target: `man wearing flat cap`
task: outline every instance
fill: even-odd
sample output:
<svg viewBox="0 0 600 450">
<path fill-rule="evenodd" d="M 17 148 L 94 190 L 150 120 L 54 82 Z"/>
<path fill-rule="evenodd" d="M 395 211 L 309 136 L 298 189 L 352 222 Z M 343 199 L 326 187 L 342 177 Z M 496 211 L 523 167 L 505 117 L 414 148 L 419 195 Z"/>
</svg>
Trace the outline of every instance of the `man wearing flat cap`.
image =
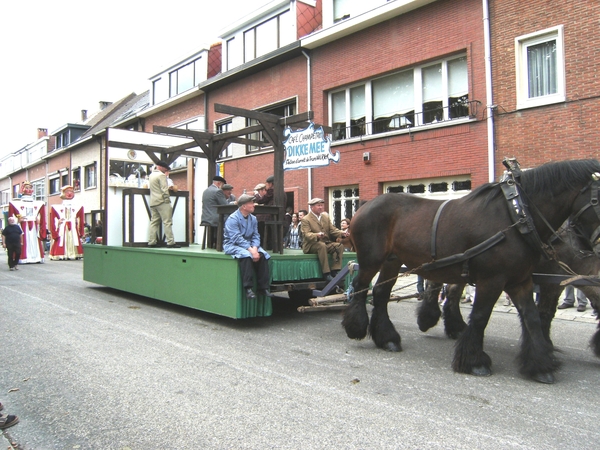
<svg viewBox="0 0 600 450">
<path fill-rule="evenodd" d="M 260 239 L 257 220 L 253 215 L 255 207 L 252 196 L 244 194 L 237 199 L 238 210 L 231 214 L 225 223 L 223 251 L 234 258 L 238 259 L 244 291 L 248 300 L 255 299 L 256 295 L 253 290 L 253 276 L 256 272 L 258 295 L 270 297 L 272 296 L 269 290 L 270 282 L 268 263 L 270 256 L 260 245 Z"/>
<path fill-rule="evenodd" d="M 148 247 L 158 247 L 160 238 L 159 233 L 161 220 L 163 227 L 163 232 L 166 237 L 168 248 L 180 248 L 180 245 L 176 244 L 172 229 L 172 218 L 173 210 L 171 204 L 167 178 L 169 170 L 169 165 L 165 162 L 161 160 L 156 163 L 148 181 L 150 193 L 150 207 L 151 213 L 150 226 L 148 236 Z"/>
<path fill-rule="evenodd" d="M 236 202 L 236 196 L 232 194 L 232 190 L 235 188 L 231 185 L 226 183 L 222 187 L 222 191 L 224 192 L 227 202 L 227 203 L 232 204 Z"/>
<path fill-rule="evenodd" d="M 212 178 L 213 183 L 202 193 L 202 207 L 201 226 L 211 226 L 211 242 L 209 243 L 211 248 L 216 248 L 217 235 L 218 219 L 217 206 L 228 204 L 227 199 L 222 189 L 223 185 L 226 184 L 226 180 L 222 176 L 217 175 Z"/>
<path fill-rule="evenodd" d="M 255 188 L 256 194 L 255 193 L 254 202 L 259 205 L 270 206 L 274 205 L 274 176 L 272 175 L 266 178 L 266 182 L 258 184 Z M 265 227 L 265 221 L 271 220 L 271 216 L 268 214 L 259 214 L 257 217 L 259 224 L 259 233 L 263 244 L 266 248 L 273 249 L 271 236 L 268 243 L 264 241 Z"/>
<path fill-rule="evenodd" d="M 344 249 L 342 244 L 335 241 L 340 237 L 345 237 L 345 233 L 333 226 L 328 215 L 324 210 L 324 200 L 319 198 L 314 198 L 309 201 L 310 212 L 301 220 L 301 230 L 303 239 L 302 244 L 303 253 L 307 254 L 312 253 L 317 254 L 323 273 L 323 278 L 327 281 L 331 281 L 337 274 L 341 267 Z M 330 268 L 328 254 L 332 254 L 333 263 Z"/>
</svg>

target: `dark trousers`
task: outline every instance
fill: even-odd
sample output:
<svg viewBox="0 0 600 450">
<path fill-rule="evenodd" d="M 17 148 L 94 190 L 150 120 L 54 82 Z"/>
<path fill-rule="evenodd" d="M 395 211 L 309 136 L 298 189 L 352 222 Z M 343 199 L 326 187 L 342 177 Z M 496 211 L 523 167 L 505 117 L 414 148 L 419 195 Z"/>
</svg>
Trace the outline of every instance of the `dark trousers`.
<svg viewBox="0 0 600 450">
<path fill-rule="evenodd" d="M 260 254 L 260 258 L 258 262 L 254 262 L 250 257 L 238 259 L 244 289 L 252 288 L 254 284 L 253 277 L 254 272 L 256 272 L 257 283 L 258 289 L 266 290 L 270 288 L 270 284 L 268 263 L 263 254 Z"/>
<path fill-rule="evenodd" d="M 21 254 L 21 245 L 19 244 L 15 245 L 11 245 L 7 244 L 6 248 L 7 250 L 8 258 L 8 262 L 9 268 L 12 268 L 16 266 L 19 262 Z"/>
</svg>

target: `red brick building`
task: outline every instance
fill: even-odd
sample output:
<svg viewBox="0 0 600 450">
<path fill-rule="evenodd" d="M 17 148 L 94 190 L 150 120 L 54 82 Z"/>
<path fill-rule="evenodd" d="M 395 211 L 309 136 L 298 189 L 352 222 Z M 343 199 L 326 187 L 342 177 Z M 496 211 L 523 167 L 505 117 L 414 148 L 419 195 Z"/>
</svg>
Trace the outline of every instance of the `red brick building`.
<svg viewBox="0 0 600 450">
<path fill-rule="evenodd" d="M 542 0 L 521 1 L 515 0 L 490 0 L 490 6 L 494 102 L 495 106 L 496 166 L 500 171 L 502 156 L 516 156 L 524 167 L 532 167 L 551 160 L 586 158 L 598 158 L 597 144 L 600 140 L 600 68 L 600 58 L 597 50 L 598 22 L 600 15 L 600 2 L 592 0 L 553 2 Z"/>
</svg>

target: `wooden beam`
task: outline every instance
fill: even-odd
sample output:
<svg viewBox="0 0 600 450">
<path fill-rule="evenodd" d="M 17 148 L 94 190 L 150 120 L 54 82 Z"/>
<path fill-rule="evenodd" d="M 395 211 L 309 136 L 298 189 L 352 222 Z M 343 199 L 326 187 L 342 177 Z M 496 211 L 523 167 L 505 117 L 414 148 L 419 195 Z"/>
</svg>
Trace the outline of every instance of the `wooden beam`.
<svg viewBox="0 0 600 450">
<path fill-rule="evenodd" d="M 271 123 L 276 123 L 280 120 L 280 116 L 272 114 L 250 110 L 219 104 L 214 104 L 215 112 L 237 116 L 255 119 L 261 121 L 265 121 Z"/>
<path fill-rule="evenodd" d="M 182 136 L 187 137 L 193 139 L 211 140 L 214 135 L 215 134 L 202 131 L 167 127 L 155 125 L 153 128 L 153 132 L 156 133 L 166 134 L 178 136 Z"/>
</svg>

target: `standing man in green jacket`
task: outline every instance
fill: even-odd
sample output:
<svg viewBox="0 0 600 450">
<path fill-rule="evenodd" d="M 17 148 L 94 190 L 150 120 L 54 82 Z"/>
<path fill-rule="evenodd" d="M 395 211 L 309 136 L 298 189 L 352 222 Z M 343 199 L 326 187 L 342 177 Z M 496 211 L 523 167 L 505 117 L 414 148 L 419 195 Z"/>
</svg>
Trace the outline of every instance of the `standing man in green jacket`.
<svg viewBox="0 0 600 450">
<path fill-rule="evenodd" d="M 171 205 L 167 179 L 169 170 L 170 169 L 167 163 L 161 160 L 156 163 L 152 172 L 149 177 L 150 201 L 151 217 L 148 238 L 148 247 L 158 247 L 160 238 L 159 233 L 161 220 L 163 225 L 168 248 L 180 248 L 180 245 L 175 243 L 172 227 L 172 220 L 173 210 Z"/>
</svg>

